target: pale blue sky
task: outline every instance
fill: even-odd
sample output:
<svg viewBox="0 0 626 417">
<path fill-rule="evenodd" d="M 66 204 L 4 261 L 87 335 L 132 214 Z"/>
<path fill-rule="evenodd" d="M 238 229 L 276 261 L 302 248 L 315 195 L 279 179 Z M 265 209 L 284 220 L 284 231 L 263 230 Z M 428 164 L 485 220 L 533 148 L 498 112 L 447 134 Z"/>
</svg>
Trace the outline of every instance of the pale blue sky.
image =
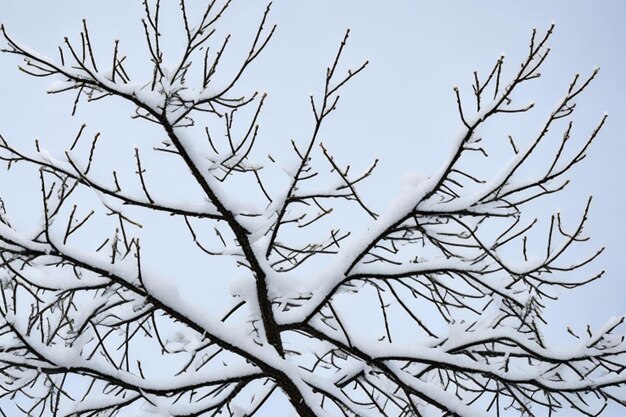
<svg viewBox="0 0 626 417">
<path fill-rule="evenodd" d="M 626 76 L 626 49 L 622 46 L 626 36 L 626 3 L 620 0 L 604 1 L 425 1 L 391 0 L 382 4 L 371 0 L 277 0 L 270 19 L 278 25 L 276 37 L 240 87 L 269 91 L 269 102 L 262 120 L 269 151 L 280 155 L 291 138 L 305 141 L 311 126 L 307 95 L 321 90 L 325 66 L 330 62 L 346 27 L 353 30 L 345 62 L 355 65 L 368 58 L 372 65 L 343 92 L 340 108 L 324 131 L 324 141 L 332 144 L 338 157 L 362 167 L 376 157 L 381 159 L 380 170 L 370 183 L 369 200 L 380 212 L 399 190 L 402 177 L 406 172 L 432 173 L 445 158 L 447 149 L 459 127 L 452 87 L 458 84 L 469 96 L 473 70 L 486 71 L 503 52 L 511 70 L 525 54 L 531 29 L 545 30 L 553 21 L 557 29 L 550 43 L 552 53 L 544 69 L 544 77 L 526 87 L 524 96 L 537 102 L 537 108 L 525 126 L 510 127 L 521 134 L 541 122 L 564 91 L 574 72 L 589 73 L 596 65 L 602 68 L 599 76 L 579 102 L 575 124 L 581 136 L 590 131 L 605 110 L 609 113 L 608 123 L 586 159 L 572 175 L 575 183 L 561 198 L 543 207 L 546 216 L 558 209 L 575 217 L 587 195 L 595 195 L 588 230 L 595 245 L 608 247 L 595 266 L 607 271 L 604 279 L 568 293 L 550 307 L 547 315 L 555 324 L 550 330 L 558 338 L 565 323 L 581 330 L 586 324 L 598 327 L 609 317 L 626 313 L 624 274 L 626 269 L 625 242 L 626 177 L 623 166 L 626 149 Z M 74 120 L 68 118 L 73 97 L 49 97 L 43 93 L 49 81 L 34 80 L 15 70 L 17 59 L 0 54 L 0 132 L 11 141 L 32 150 L 32 139 L 39 138 L 53 152 L 60 151 L 84 121 L 111 137 L 122 137 L 127 145 L 138 142 L 136 125 L 125 116 L 130 107 L 97 105 L 90 109 L 83 104 Z M 38 1 L 0 0 L 0 20 L 19 41 L 52 56 L 65 35 L 76 36 L 81 28 L 80 18 L 87 17 L 93 38 L 105 48 L 117 38 L 128 55 L 145 53 L 139 20 L 141 9 L 140 1 L 82 2 L 78 0 Z M 261 9 L 261 3 L 236 1 L 230 28 L 236 40 L 245 41 Z M 23 190 L 29 179 L 19 182 L 0 173 L 0 193 L 21 194 L 14 204 L 25 218 L 38 212 L 36 195 Z M 612 408 L 604 415 L 616 417 L 626 412 Z M 129 64 L 139 69 L 140 59 Z"/>
</svg>

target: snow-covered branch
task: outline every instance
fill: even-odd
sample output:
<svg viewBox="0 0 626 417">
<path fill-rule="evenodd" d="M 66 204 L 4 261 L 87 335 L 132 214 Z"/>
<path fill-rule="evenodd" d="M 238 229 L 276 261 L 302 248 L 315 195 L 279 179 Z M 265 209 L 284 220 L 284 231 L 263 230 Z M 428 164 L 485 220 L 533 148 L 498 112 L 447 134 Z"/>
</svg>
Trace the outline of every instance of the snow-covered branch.
<svg viewBox="0 0 626 417">
<path fill-rule="evenodd" d="M 348 30 L 325 73 L 322 94 L 309 96 L 313 125 L 304 145 L 291 141 L 297 164 L 287 169 L 282 191 L 269 177 L 283 161 L 259 162 L 254 152 L 263 146 L 268 93 L 238 94 L 236 86 L 275 34 L 267 5 L 239 61 L 230 35 L 217 39 L 232 2 L 212 0 L 199 12 L 185 0 L 167 6 L 158 0 L 143 0 L 142 30 L 148 54 L 149 79 L 135 82 L 119 40 L 114 43 L 111 60 L 103 60 L 85 20 L 78 43 L 66 38 L 55 60 L 18 43 L 2 25 L 6 52 L 24 59 L 20 69 L 31 76 L 55 79 L 49 93 L 76 93 L 72 114 L 82 99 L 91 102 L 110 97 L 135 104 L 131 117 L 157 127 L 165 139 L 131 151 L 133 185 L 119 183 L 123 168 L 117 165 L 106 180 L 94 167 L 100 133 L 93 135 L 86 158 L 78 155 L 86 134 L 84 124 L 60 160 L 36 143 L 36 153 L 26 153 L 0 136 L 0 160 L 10 168 L 17 164 L 38 173 L 41 214 L 31 231 L 12 221 L 0 199 L 0 398 L 11 398 L 25 415 L 90 416 L 142 411 L 167 416 L 254 416 L 275 395 L 284 395 L 299 416 L 500 416 L 510 410 L 533 417 L 568 407 L 595 416 L 609 401 L 625 404 L 626 354 L 621 317 L 583 335 L 567 329 L 576 342 L 566 349 L 551 346 L 543 336 L 545 304 L 558 298 L 557 291 L 581 286 L 603 275 L 590 270 L 602 249 L 578 255 L 589 238 L 585 233 L 591 197 L 574 226 L 560 213 L 548 213 L 547 222 L 526 217 L 527 206 L 561 192 L 607 121 L 605 114 L 587 137 L 576 143 L 571 117 L 581 94 L 598 74 L 575 76 L 536 134 L 524 140 L 508 136 L 509 156 L 502 154 L 485 128 L 494 121 L 508 122 L 536 110 L 535 103 L 517 103 L 518 93 L 529 81 L 540 78 L 553 26 L 542 35 L 533 31 L 527 55 L 506 82 L 504 57 L 500 57 L 485 78 L 474 72 L 470 104 L 456 86 L 453 91 L 461 130 L 439 172 L 407 188 L 387 213 L 375 213 L 369 203 L 366 184 L 378 165 L 377 158 L 358 173 L 322 141 L 322 130 L 338 107 L 340 94 L 369 64 L 346 66 Z M 201 197 L 183 198 L 183 187 L 161 187 L 155 177 L 153 152 L 175 158 L 187 180 Z M 169 6 L 181 17 L 180 57 L 169 59 L 163 46 L 163 15 Z M 555 149 L 541 162 L 542 144 L 565 121 Z M 370 223 L 361 229 L 336 212 L 351 209 Z M 183 231 L 179 237 L 167 231 L 172 224 Z M 531 162 L 546 165 L 527 175 Z M 183 282 L 193 282 L 192 291 L 183 291 Z"/>
</svg>

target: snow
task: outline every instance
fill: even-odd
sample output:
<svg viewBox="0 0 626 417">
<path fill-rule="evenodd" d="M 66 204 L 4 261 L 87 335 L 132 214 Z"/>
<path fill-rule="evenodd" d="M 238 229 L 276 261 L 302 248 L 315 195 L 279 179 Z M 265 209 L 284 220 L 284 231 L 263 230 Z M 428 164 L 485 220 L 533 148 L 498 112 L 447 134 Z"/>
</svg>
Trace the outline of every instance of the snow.
<svg viewBox="0 0 626 417">
<path fill-rule="evenodd" d="M 13 279 L 46 289 L 35 304 L 25 285 L 14 290 L 15 312 L 4 301 L 3 321 L 14 327 L 18 337 L 11 340 L 11 346 L 25 342 L 42 357 L 29 363 L 41 368 L 61 368 L 80 374 L 95 374 L 129 386 L 126 401 L 141 399 L 140 415 L 165 416 L 192 414 L 212 404 L 221 405 L 236 388 L 232 381 L 277 374 L 286 376 L 317 416 L 331 416 L 331 408 L 319 405 L 324 395 L 337 399 L 359 416 L 380 416 L 374 404 L 357 401 L 338 385 L 354 378 L 361 378 L 380 391 L 404 402 L 398 382 L 419 395 L 422 401 L 465 417 L 485 415 L 455 394 L 453 382 L 448 388 L 427 376 L 417 378 L 410 368 L 431 365 L 512 383 L 531 383 L 557 391 L 584 391 L 603 386 L 626 383 L 622 373 L 604 371 L 593 378 L 576 378 L 576 372 L 586 371 L 584 363 L 606 356 L 622 358 L 622 347 L 607 334 L 624 321 L 624 317 L 613 318 L 604 327 L 564 349 L 543 344 L 538 336 L 521 330 L 538 291 L 518 279 L 539 270 L 554 259 L 535 257 L 523 262 L 502 261 L 504 278 L 486 272 L 499 258 L 494 252 L 476 262 L 445 254 L 431 257 L 418 247 L 413 259 L 397 257 L 397 262 L 369 262 L 368 255 L 379 241 L 413 215 L 453 218 L 454 213 L 516 215 L 515 210 L 499 204 L 496 192 L 512 194 L 532 184 L 534 180 L 514 180 L 514 173 L 536 146 L 536 142 L 501 166 L 500 171 L 476 191 L 444 202 L 435 195 L 460 153 L 477 147 L 471 132 L 491 114 L 501 96 L 467 121 L 472 128 L 460 130 L 441 169 L 430 177 L 413 171 L 405 175 L 401 190 L 382 216 L 348 238 L 336 255 L 325 257 L 310 269 L 298 268 L 288 272 L 275 271 L 266 255 L 276 217 L 290 197 L 341 193 L 342 182 L 334 182 L 275 193 L 271 205 L 245 198 L 214 177 L 215 169 L 229 157 L 219 158 L 188 129 L 178 126 L 172 129 L 204 186 L 208 200 L 197 202 L 161 197 L 156 203 L 167 208 L 220 216 L 213 204 L 245 229 L 255 257 L 266 279 L 276 321 L 292 331 L 308 341 L 297 344 L 284 343 L 287 350 L 283 358 L 266 340 L 267 329 L 263 329 L 254 273 L 241 261 L 236 274 L 219 270 L 210 272 L 219 279 L 228 279 L 227 294 L 197 294 L 206 304 L 222 297 L 232 306 L 233 299 L 245 301 L 246 310 L 227 322 L 207 313 L 207 308 L 184 294 L 177 280 L 145 262 L 139 272 L 133 256 L 113 262 L 107 255 L 95 253 L 79 244 L 66 244 L 58 221 L 47 230 L 48 243 L 41 237 L 27 236 L 1 221 L 0 239 L 7 252 L 24 250 L 34 252 Z M 428 287 L 432 297 L 419 299 L 419 314 L 424 305 L 449 302 L 452 309 L 471 298 L 494 301 L 473 313 L 473 321 L 449 321 L 439 337 L 432 336 L 420 340 L 386 339 L 372 344 L 343 328 L 343 317 L 323 310 L 309 324 L 319 332 L 334 330 L 327 338 L 310 337 L 303 323 L 348 280 L 370 278 L 382 282 L 446 271 L 450 282 L 444 290 L 443 295 Z M 69 327 L 97 316 L 99 326 L 110 326 L 120 339 L 124 333 L 114 323 L 143 316 L 152 306 L 172 312 L 170 327 L 158 337 L 163 346 L 162 354 L 190 360 L 192 365 L 174 376 L 153 372 L 148 379 L 114 364 L 102 354 L 95 354 L 100 336 L 87 330 L 71 342 L 45 343 L 43 318 L 37 324 L 37 311 L 22 307 L 23 299 L 57 315 L 60 309 L 55 294 L 99 286 L 115 281 L 127 289 L 119 292 L 111 288 L 90 294 L 74 301 L 81 307 L 67 318 Z M 53 92 L 76 86 L 87 80 L 98 83 L 98 88 L 133 101 L 149 113 L 163 115 L 173 125 L 189 108 L 172 110 L 167 101 L 175 95 L 189 105 L 213 99 L 221 90 L 213 85 L 200 89 L 172 79 L 175 66 L 163 65 L 164 76 L 152 90 L 148 81 L 120 85 L 111 81 L 109 75 L 72 66 L 49 66 L 71 80 L 57 80 L 49 89 Z M 126 202 L 149 206 L 149 198 L 111 190 L 104 180 L 84 179 L 105 206 L 122 213 Z M 81 163 L 56 159 L 43 149 L 36 155 L 27 157 L 31 162 L 80 177 Z M 196 385 L 210 386 L 227 383 L 197 404 L 164 393 L 185 391 Z M 276 388 L 271 384 L 253 387 L 258 395 L 246 405 L 232 404 L 232 415 L 242 416 Z M 121 400 L 95 394 L 73 405 L 74 412 Z M 15 353 L 21 349 L 7 349 L 0 352 L 0 362 L 25 365 L 27 358 Z M 399 317 L 388 293 L 380 297 L 382 314 Z M 290 165 L 278 164 L 290 178 L 295 177 L 302 161 L 292 160 Z M 135 328 L 144 338 L 155 338 L 145 321 Z M 243 260 L 241 248 L 233 245 L 222 252 Z M 119 300 L 123 300 L 116 310 L 99 316 L 99 310 Z M 314 357 L 322 372 L 304 366 L 306 357 Z M 555 369 L 572 375 L 566 382 L 554 379 Z M 492 359 L 478 351 L 486 346 L 498 350 Z M 53 61 L 24 47 L 40 63 Z M 543 280 L 543 285 L 566 282 L 559 276 Z M 523 366 L 515 358 L 532 358 L 535 364 Z M 552 250 L 558 254 L 568 246 L 567 240 Z M 458 238 L 476 239 L 469 229 Z M 212 222 L 199 223 L 199 228 L 212 228 Z M 472 291 L 461 290 L 461 282 L 472 286 Z M 373 357 L 373 363 L 365 363 L 359 356 Z M 3 277 L 3 290 L 9 287 L 9 277 Z M 69 268 L 78 263 L 80 274 Z M 338 346 L 347 344 L 351 348 L 344 351 Z M 229 354 L 240 360 L 222 359 Z M 58 268 L 59 261 L 69 264 Z M 333 344 L 333 335 L 341 335 Z"/>
<path fill-rule="evenodd" d="M 3 223 L 0 223 L 0 240 L 14 245 L 32 250 L 38 252 L 44 253 L 48 253 L 50 248 L 47 245 L 35 242 L 22 234 Z"/>
</svg>

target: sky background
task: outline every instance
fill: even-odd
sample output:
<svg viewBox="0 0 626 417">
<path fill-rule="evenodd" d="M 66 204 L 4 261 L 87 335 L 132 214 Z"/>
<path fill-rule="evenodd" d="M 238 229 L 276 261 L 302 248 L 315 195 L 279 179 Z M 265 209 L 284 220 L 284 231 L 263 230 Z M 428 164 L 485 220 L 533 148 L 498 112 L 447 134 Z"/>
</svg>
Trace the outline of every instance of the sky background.
<svg viewBox="0 0 626 417">
<path fill-rule="evenodd" d="M 623 159 L 626 154 L 626 83 L 624 75 L 626 52 L 622 45 L 626 35 L 626 3 L 618 0 L 593 2 L 576 0 L 511 2 L 497 1 L 444 1 L 436 2 L 392 0 L 382 3 L 369 0 L 308 0 L 275 2 L 269 20 L 279 26 L 275 37 L 240 86 L 242 90 L 255 89 L 270 93 L 262 121 L 265 151 L 289 159 L 288 140 L 304 143 L 310 132 L 312 119 L 307 96 L 321 92 L 326 64 L 330 63 L 346 28 L 353 30 L 344 62 L 354 68 L 367 58 L 372 64 L 343 91 L 340 107 L 323 130 L 322 140 L 330 145 L 339 159 L 364 168 L 375 158 L 381 159 L 379 170 L 362 193 L 380 213 L 399 192 L 407 174 L 430 175 L 441 165 L 460 125 L 451 87 L 458 85 L 471 102 L 472 71 L 487 72 L 503 52 L 509 74 L 525 56 L 532 27 L 542 32 L 555 22 L 557 28 L 550 42 L 551 54 L 543 69 L 544 76 L 526 86 L 520 100 L 538 103 L 532 115 L 525 118 L 508 118 L 512 130 L 522 137 L 538 126 L 563 94 L 574 73 L 588 74 L 598 65 L 601 74 L 578 101 L 574 133 L 583 140 L 606 110 L 610 119 L 586 159 L 573 173 L 574 184 L 557 199 L 548 200 L 537 212 L 548 217 L 553 212 L 571 213 L 573 222 L 589 194 L 594 196 L 588 231 L 594 245 L 608 248 L 594 265 L 607 271 L 604 278 L 583 288 L 564 293 L 561 299 L 548 307 L 549 333 L 560 341 L 565 324 L 577 329 L 601 326 L 608 318 L 626 313 L 623 253 L 626 233 Z M 147 138 L 127 116 L 131 108 L 108 103 L 81 106 L 75 118 L 69 118 L 73 97 L 48 96 L 44 93 L 51 80 L 34 80 L 16 70 L 17 58 L 0 54 L 0 133 L 16 145 L 33 150 L 33 138 L 38 138 L 52 154 L 60 154 L 83 122 L 124 143 L 102 150 L 122 165 L 129 164 L 130 148 Z M 76 37 L 81 28 L 81 18 L 86 18 L 95 44 L 108 51 L 116 38 L 130 58 L 146 56 L 139 19 L 142 11 L 140 1 L 81 2 L 76 0 L 18 1 L 0 0 L 0 20 L 15 38 L 41 52 L 52 56 L 65 35 Z M 11 176 L 0 174 L 0 194 L 23 224 L 38 212 L 38 194 L 28 191 L 33 179 L 18 169 Z M 254 29 L 264 4 L 240 0 L 234 4 L 223 30 L 232 32 L 235 45 L 243 46 Z M 140 59 L 130 60 L 129 66 L 139 72 L 142 64 Z M 611 407 L 605 416 L 616 417 L 625 412 Z M 178 45 L 173 40 L 164 47 L 174 51 Z"/>
</svg>

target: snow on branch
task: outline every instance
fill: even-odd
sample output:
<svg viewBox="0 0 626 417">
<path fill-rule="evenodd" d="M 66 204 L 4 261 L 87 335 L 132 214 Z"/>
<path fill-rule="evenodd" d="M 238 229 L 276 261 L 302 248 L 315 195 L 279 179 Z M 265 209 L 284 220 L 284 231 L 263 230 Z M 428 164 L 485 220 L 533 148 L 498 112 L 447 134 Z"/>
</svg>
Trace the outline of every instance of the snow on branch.
<svg viewBox="0 0 626 417">
<path fill-rule="evenodd" d="M 261 120 L 269 96 L 265 93 L 234 95 L 235 87 L 275 34 L 268 4 L 238 65 L 227 67 L 224 56 L 232 46 L 231 35 L 219 38 L 217 29 L 229 12 L 231 1 L 212 1 L 197 15 L 185 0 L 174 3 L 183 36 L 180 59 L 169 65 L 163 46 L 162 15 L 171 4 L 144 0 L 142 25 L 151 77 L 138 81 L 128 70 L 121 41 L 114 41 L 111 60 L 103 60 L 85 20 L 78 40 L 65 39 L 55 60 L 18 43 L 2 25 L 6 52 L 24 59 L 20 70 L 32 76 L 54 78 L 51 94 L 74 92 L 73 116 L 79 103 L 115 97 L 136 105 L 132 117 L 156 126 L 166 139 L 132 151 L 131 183 L 121 184 L 121 166 L 104 180 L 94 167 L 101 133 L 94 134 L 83 157 L 77 152 L 86 134 L 84 124 L 61 159 L 54 158 L 36 142 L 36 153 L 25 153 L 0 136 L 0 159 L 9 169 L 17 164 L 37 170 L 42 215 L 28 232 L 13 222 L 0 199 L 0 414 L 8 397 L 23 415 L 91 416 L 140 411 L 168 416 L 254 416 L 275 395 L 285 396 L 299 416 L 423 416 L 546 415 L 569 407 L 585 415 L 598 415 L 610 401 L 626 405 L 626 353 L 621 316 L 583 334 L 567 329 L 574 341 L 566 350 L 549 345 L 543 335 L 545 305 L 558 299 L 557 291 L 580 287 L 603 275 L 592 268 L 603 249 L 591 249 L 583 256 L 591 197 L 575 223 L 562 213 L 549 213 L 543 221 L 525 215 L 531 203 L 561 192 L 570 181 L 568 175 L 584 158 L 606 122 L 606 114 L 587 137 L 574 141 L 573 116 L 577 101 L 599 72 L 573 77 L 564 95 L 531 138 L 491 137 L 482 127 L 495 120 L 508 122 L 536 110 L 534 103 L 516 103 L 516 92 L 540 76 L 553 26 L 542 35 L 533 29 L 527 56 L 508 81 L 501 56 L 485 77 L 474 71 L 469 101 L 456 86 L 453 91 L 462 130 L 441 169 L 428 180 L 410 188 L 387 213 L 375 213 L 368 203 L 366 180 L 374 175 L 377 159 L 359 173 L 321 141 L 322 127 L 337 109 L 341 93 L 369 64 L 346 65 L 347 30 L 326 70 L 322 94 L 309 97 L 314 126 L 305 144 L 282 144 L 294 152 L 298 162 L 277 194 L 253 152 L 264 145 Z M 154 153 L 175 157 L 203 199 L 192 203 L 155 180 Z M 346 227 L 336 208 L 350 207 L 372 224 L 365 230 Z M 560 127 L 556 147 L 545 161 L 535 161 L 548 137 Z M 158 247 L 163 247 L 182 272 L 160 271 Z M 241 203 L 240 183 L 252 182 L 253 209 Z M 202 303 L 181 290 L 189 274 Z M 495 141 L 504 141 L 510 154 L 490 151 Z M 496 175 L 483 173 L 482 164 L 496 164 Z M 166 235 L 172 223 L 185 238 Z M 544 163 L 542 170 L 524 171 L 530 163 Z M 203 266 L 186 264 L 192 252 Z M 224 282 L 230 283 L 230 295 L 219 294 Z"/>
</svg>

